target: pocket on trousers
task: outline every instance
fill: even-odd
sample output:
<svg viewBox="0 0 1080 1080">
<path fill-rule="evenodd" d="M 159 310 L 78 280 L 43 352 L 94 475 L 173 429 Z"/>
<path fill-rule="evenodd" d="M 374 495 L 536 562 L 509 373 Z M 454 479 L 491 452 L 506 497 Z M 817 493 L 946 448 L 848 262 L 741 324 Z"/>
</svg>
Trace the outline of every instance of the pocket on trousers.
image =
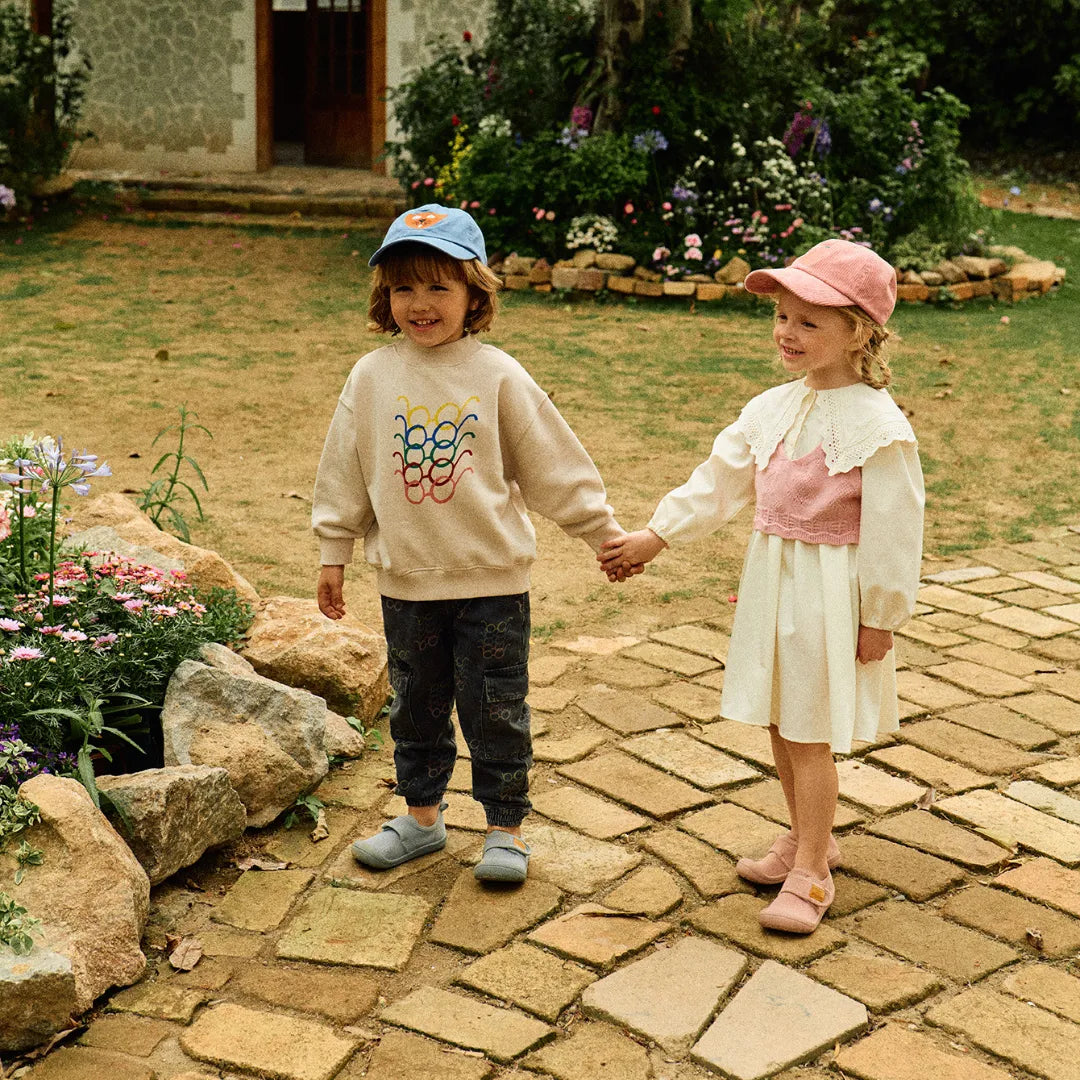
<svg viewBox="0 0 1080 1080">
<path fill-rule="evenodd" d="M 410 693 L 412 676 L 406 671 L 400 670 L 396 672 L 390 671 L 390 681 L 394 694 L 391 704 L 389 718 L 390 734 L 394 742 L 422 742 L 422 737 L 413 721 L 411 713 L 411 697 Z"/>
<path fill-rule="evenodd" d="M 500 669 L 492 669 L 485 673 L 482 712 L 484 753 L 491 757 L 514 756 L 527 749 L 529 734 L 528 712 L 524 702 L 528 689 L 528 667 L 526 663 Z"/>
</svg>

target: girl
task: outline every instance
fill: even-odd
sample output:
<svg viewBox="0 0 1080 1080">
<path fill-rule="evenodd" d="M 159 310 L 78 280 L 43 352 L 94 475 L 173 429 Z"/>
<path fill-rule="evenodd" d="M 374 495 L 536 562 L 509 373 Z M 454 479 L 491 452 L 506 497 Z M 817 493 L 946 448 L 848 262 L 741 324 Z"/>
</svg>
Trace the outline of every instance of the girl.
<svg viewBox="0 0 1080 1080">
<path fill-rule="evenodd" d="M 313 500 L 313 525 L 322 549 L 317 603 L 327 618 L 344 617 L 343 574 L 358 539 L 377 571 L 394 699 L 389 713 L 399 793 L 409 810 L 351 848 L 356 859 L 371 868 L 387 869 L 446 846 L 442 799 L 457 758 L 451 712 L 454 705 L 471 752 L 473 793 L 485 810 L 489 830 L 475 875 L 482 880 L 524 881 L 530 850 L 521 837 L 532 758 L 528 711 L 529 571 L 537 547 L 526 509 L 537 511 L 598 550 L 603 541 L 623 534 L 606 502 L 604 485 L 591 459 L 545 393 L 513 358 L 476 337 L 492 323 L 498 280 L 487 267 L 484 238 L 476 222 L 460 209 L 428 204 L 397 217 L 370 263 L 375 269 L 370 300 L 371 328 L 398 338 L 356 362 L 341 393 L 320 461 Z"/>
<path fill-rule="evenodd" d="M 892 634 L 913 612 L 920 570 L 924 491 L 915 438 L 908 421 L 885 390 L 891 376 L 882 351 L 896 294 L 894 269 L 868 249 L 836 238 L 819 244 L 784 269 L 753 271 L 744 284 L 751 292 L 774 295 L 777 306 L 773 334 L 785 370 L 805 375 L 756 396 L 715 440 L 711 457 L 660 503 L 647 528 L 606 543 L 599 558 L 609 576 L 654 558 L 668 543 L 705 537 L 730 519 L 756 494 L 754 528 L 745 560 L 722 697 L 722 716 L 769 728 L 775 762 L 789 811 L 790 827 L 760 860 L 740 859 L 736 871 L 757 884 L 784 884 L 777 898 L 759 914 L 763 926 L 802 934 L 815 929 L 835 894 L 830 872 L 840 861 L 832 831 L 838 780 L 832 753 L 850 753 L 853 739 L 869 741 L 898 727 Z"/>
</svg>

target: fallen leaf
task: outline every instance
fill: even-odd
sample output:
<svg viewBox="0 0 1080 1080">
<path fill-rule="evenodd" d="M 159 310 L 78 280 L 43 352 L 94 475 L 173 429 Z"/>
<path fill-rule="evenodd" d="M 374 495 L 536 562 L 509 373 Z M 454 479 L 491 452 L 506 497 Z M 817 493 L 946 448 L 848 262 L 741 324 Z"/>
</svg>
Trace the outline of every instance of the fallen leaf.
<svg viewBox="0 0 1080 1080">
<path fill-rule="evenodd" d="M 311 834 L 311 840 L 316 843 L 329 837 L 330 833 L 327 822 L 325 809 L 319 809 L 315 826 Z"/>
<path fill-rule="evenodd" d="M 286 492 L 282 492 L 280 497 L 295 499 L 305 501 L 310 501 L 309 497 L 295 491 L 290 491 Z"/>
<path fill-rule="evenodd" d="M 927 810 L 936 802 L 936 793 L 934 787 L 928 787 L 919 798 L 915 801 L 915 808 Z"/>
<path fill-rule="evenodd" d="M 245 856 L 235 861 L 234 865 L 241 870 L 277 871 L 287 869 L 289 864 L 287 862 L 255 856 Z"/>
<path fill-rule="evenodd" d="M 1025 937 L 1028 943 L 1037 951 L 1042 951 L 1044 947 L 1044 941 L 1042 932 L 1036 928 L 1028 928 L 1025 932 Z"/>
<path fill-rule="evenodd" d="M 175 969 L 181 971 L 190 971 L 196 966 L 203 955 L 203 948 L 201 942 L 196 937 L 186 937 L 169 954 L 170 965 Z"/>
<path fill-rule="evenodd" d="M 162 348 L 155 352 L 154 358 L 158 361 L 169 361 L 169 353 L 168 349 Z"/>
<path fill-rule="evenodd" d="M 952 396 L 952 389 L 946 389 L 935 394 L 934 398 L 939 400 L 949 398 Z"/>
</svg>

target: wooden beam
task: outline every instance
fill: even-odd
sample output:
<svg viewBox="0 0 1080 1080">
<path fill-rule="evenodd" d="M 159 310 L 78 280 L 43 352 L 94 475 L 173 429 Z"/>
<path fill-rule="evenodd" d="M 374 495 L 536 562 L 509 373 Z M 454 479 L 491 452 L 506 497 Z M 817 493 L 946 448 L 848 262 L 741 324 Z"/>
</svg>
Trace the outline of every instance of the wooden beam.
<svg viewBox="0 0 1080 1080">
<path fill-rule="evenodd" d="M 269 169 L 273 163 L 273 52 L 272 29 L 272 0 L 255 0 L 256 124 L 256 167 L 260 172 Z"/>
<path fill-rule="evenodd" d="M 368 52 L 368 91 L 371 137 L 372 171 L 383 175 L 387 172 L 385 160 L 382 156 L 386 139 L 386 100 L 387 86 L 386 65 L 387 43 L 387 0 L 370 0 L 368 25 L 369 29 Z"/>
</svg>

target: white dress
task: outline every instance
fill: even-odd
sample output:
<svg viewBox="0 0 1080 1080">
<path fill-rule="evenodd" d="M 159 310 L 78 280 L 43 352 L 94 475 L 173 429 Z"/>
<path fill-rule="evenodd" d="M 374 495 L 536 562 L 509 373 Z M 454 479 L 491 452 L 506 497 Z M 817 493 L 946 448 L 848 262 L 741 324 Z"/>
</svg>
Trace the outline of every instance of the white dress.
<svg viewBox="0 0 1080 1080">
<path fill-rule="evenodd" d="M 782 439 L 788 458 L 798 458 L 822 446 L 830 475 L 862 467 L 862 487 L 859 544 L 816 544 L 753 531 L 743 567 L 721 702 L 721 716 L 761 726 L 777 725 L 782 736 L 792 742 L 827 742 L 835 753 L 850 753 L 852 740 L 867 741 L 898 728 L 894 650 L 881 661 L 862 664 L 855 660 L 859 624 L 894 631 L 912 615 L 920 574 L 924 492 L 914 433 L 888 393 L 862 384 L 815 392 L 801 380 L 775 387 L 750 401 L 736 422 L 717 435 L 710 458 L 660 503 L 648 526 L 668 543 L 698 539 L 715 532 L 754 497 L 756 469 L 765 468 Z"/>
</svg>

